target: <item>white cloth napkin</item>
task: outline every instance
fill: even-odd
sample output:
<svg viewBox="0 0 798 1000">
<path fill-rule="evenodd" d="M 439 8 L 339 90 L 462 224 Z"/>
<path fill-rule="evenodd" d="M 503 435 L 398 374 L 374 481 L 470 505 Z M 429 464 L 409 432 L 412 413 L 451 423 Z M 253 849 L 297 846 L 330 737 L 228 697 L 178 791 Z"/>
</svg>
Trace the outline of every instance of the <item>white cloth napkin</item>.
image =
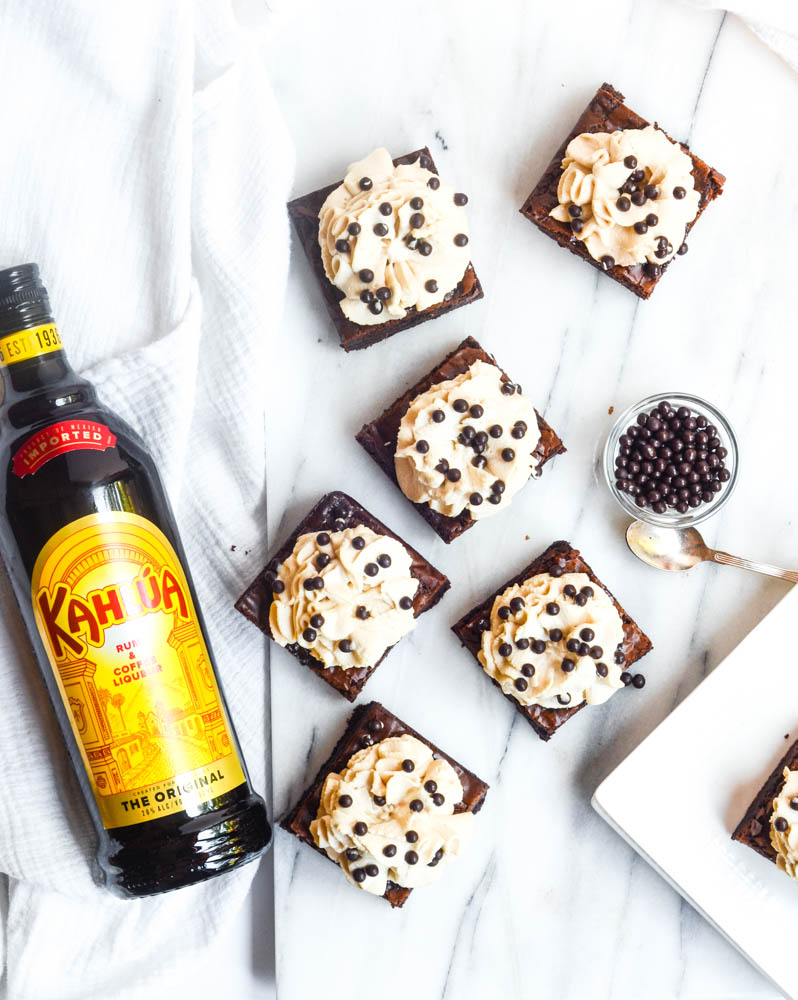
<svg viewBox="0 0 798 1000">
<path fill-rule="evenodd" d="M 293 169 L 293 152 L 251 34 L 241 35 L 227 1 L 167 2 L 156 0 L 39 0 L 35 4 L 0 1 L 0 189 L 3 193 L 0 266 L 32 260 L 39 262 L 71 361 L 95 380 L 102 398 L 144 436 L 166 478 L 231 710 L 256 790 L 267 791 L 267 700 L 263 638 L 232 609 L 233 601 L 257 570 L 266 543 L 259 517 L 265 473 L 263 385 L 268 343 L 279 323 L 289 246 L 285 207 Z M 7 995 L 15 1000 L 161 997 L 178 981 L 179 964 L 191 961 L 244 899 L 255 867 L 188 889 L 140 901 L 120 901 L 92 883 L 95 838 L 4 574 L 0 573 L 0 965 Z"/>
<path fill-rule="evenodd" d="M 794 70 L 798 71 L 798 0 L 722 0 L 682 0 L 703 9 L 724 9 L 739 16 L 756 35 L 782 57 Z"/>
</svg>

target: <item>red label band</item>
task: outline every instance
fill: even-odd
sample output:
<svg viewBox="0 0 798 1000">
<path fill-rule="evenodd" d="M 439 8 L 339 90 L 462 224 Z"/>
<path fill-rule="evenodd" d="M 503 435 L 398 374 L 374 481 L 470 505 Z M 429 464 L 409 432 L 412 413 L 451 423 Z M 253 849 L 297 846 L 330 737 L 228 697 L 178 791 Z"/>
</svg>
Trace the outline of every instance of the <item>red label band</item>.
<svg viewBox="0 0 798 1000">
<path fill-rule="evenodd" d="M 52 458 L 67 452 L 82 450 L 104 451 L 116 445 L 116 437 L 106 425 L 84 420 L 70 420 L 53 424 L 39 431 L 26 441 L 13 457 L 13 473 L 19 477 L 35 473 Z"/>
</svg>

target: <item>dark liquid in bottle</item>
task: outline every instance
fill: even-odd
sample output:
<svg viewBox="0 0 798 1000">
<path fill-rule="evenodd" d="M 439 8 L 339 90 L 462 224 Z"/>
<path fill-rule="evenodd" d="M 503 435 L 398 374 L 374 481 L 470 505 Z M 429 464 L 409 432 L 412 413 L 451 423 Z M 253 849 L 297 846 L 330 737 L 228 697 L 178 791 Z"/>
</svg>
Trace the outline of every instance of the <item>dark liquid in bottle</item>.
<svg viewBox="0 0 798 1000">
<path fill-rule="evenodd" d="M 0 549 L 75 769 L 99 835 L 98 860 L 108 887 L 124 896 L 138 896 L 178 888 L 224 872 L 256 857 L 272 838 L 263 800 L 252 790 L 219 684 L 181 542 L 158 472 L 139 436 L 99 402 L 91 384 L 76 375 L 66 360 L 35 264 L 0 272 L 0 364 L 5 390 L 0 416 Z"/>
</svg>

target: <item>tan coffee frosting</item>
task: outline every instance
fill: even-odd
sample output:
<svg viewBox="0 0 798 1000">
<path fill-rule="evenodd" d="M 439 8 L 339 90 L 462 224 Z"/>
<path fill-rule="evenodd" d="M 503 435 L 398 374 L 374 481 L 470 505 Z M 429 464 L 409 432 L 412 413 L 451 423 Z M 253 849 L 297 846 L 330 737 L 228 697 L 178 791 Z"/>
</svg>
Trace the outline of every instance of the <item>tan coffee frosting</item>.
<svg viewBox="0 0 798 1000">
<path fill-rule="evenodd" d="M 421 311 L 440 302 L 459 285 L 470 261 L 466 199 L 419 162 L 394 166 L 389 152 L 381 147 L 362 160 L 351 165 L 342 184 L 328 196 L 319 213 L 319 241 L 324 269 L 329 280 L 346 295 L 339 305 L 347 318 L 359 325 L 373 325 L 404 317 L 410 307 Z"/>
<path fill-rule="evenodd" d="M 494 365 L 478 360 L 463 374 L 435 385 L 412 400 L 400 424 L 395 455 L 395 469 L 400 488 L 412 502 L 428 504 L 434 511 L 453 517 L 467 509 L 473 519 L 479 519 L 503 509 L 537 469 L 540 460 L 533 454 L 541 438 L 533 403 L 513 383 L 502 383 L 500 370 Z"/>
<path fill-rule="evenodd" d="M 396 540 L 361 526 L 340 531 L 300 534 L 289 558 L 278 568 L 269 620 L 272 637 L 282 646 L 297 643 L 328 667 L 338 666 L 344 669 L 374 665 L 386 650 L 415 627 L 413 600 L 419 583 L 411 574 L 412 558 L 404 546 Z"/>
<path fill-rule="evenodd" d="M 523 705 L 550 708 L 602 703 L 623 686 L 621 679 L 622 666 L 616 663 L 615 653 L 624 636 L 622 621 L 610 597 L 584 573 L 567 573 L 558 578 L 542 573 L 509 588 L 496 598 L 491 610 L 489 630 L 483 632 L 478 657 L 488 675 L 496 680 L 504 692 Z"/>
<path fill-rule="evenodd" d="M 576 238 L 584 243 L 591 256 L 608 265 L 630 266 L 648 261 L 652 267 L 666 263 L 683 245 L 687 225 L 697 217 L 700 193 L 695 190 L 690 157 L 654 125 L 643 128 L 580 134 L 569 143 L 562 164 L 563 171 L 558 184 L 558 205 L 549 213 L 553 218 L 570 224 Z"/>
<path fill-rule="evenodd" d="M 330 773 L 325 780 L 316 819 L 309 826 L 316 844 L 341 867 L 350 882 L 373 894 L 384 895 L 387 879 L 407 888 L 417 888 L 439 879 L 448 864 L 461 853 L 471 835 L 473 816 L 470 812 L 454 813 L 454 808 L 463 798 L 463 788 L 455 770 L 446 760 L 434 758 L 430 748 L 415 737 L 406 734 L 385 739 L 354 754 L 340 773 Z"/>
<path fill-rule="evenodd" d="M 784 768 L 784 783 L 778 796 L 774 799 L 770 825 L 770 842 L 777 853 L 776 861 L 779 868 L 794 879 L 798 879 L 798 771 Z"/>
</svg>

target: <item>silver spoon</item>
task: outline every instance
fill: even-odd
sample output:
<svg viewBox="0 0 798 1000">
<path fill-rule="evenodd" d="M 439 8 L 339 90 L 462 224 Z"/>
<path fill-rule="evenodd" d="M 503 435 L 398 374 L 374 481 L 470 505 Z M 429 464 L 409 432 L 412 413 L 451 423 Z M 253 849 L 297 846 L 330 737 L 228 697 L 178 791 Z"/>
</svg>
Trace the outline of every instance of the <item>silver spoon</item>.
<svg viewBox="0 0 798 1000">
<path fill-rule="evenodd" d="M 636 520 L 629 525 L 626 533 L 627 543 L 632 552 L 643 561 L 654 568 L 675 571 L 687 570 L 704 561 L 716 562 L 741 568 L 798 583 L 798 572 L 787 570 L 767 564 L 753 561 L 708 548 L 698 530 L 692 527 L 661 527 Z"/>
</svg>

